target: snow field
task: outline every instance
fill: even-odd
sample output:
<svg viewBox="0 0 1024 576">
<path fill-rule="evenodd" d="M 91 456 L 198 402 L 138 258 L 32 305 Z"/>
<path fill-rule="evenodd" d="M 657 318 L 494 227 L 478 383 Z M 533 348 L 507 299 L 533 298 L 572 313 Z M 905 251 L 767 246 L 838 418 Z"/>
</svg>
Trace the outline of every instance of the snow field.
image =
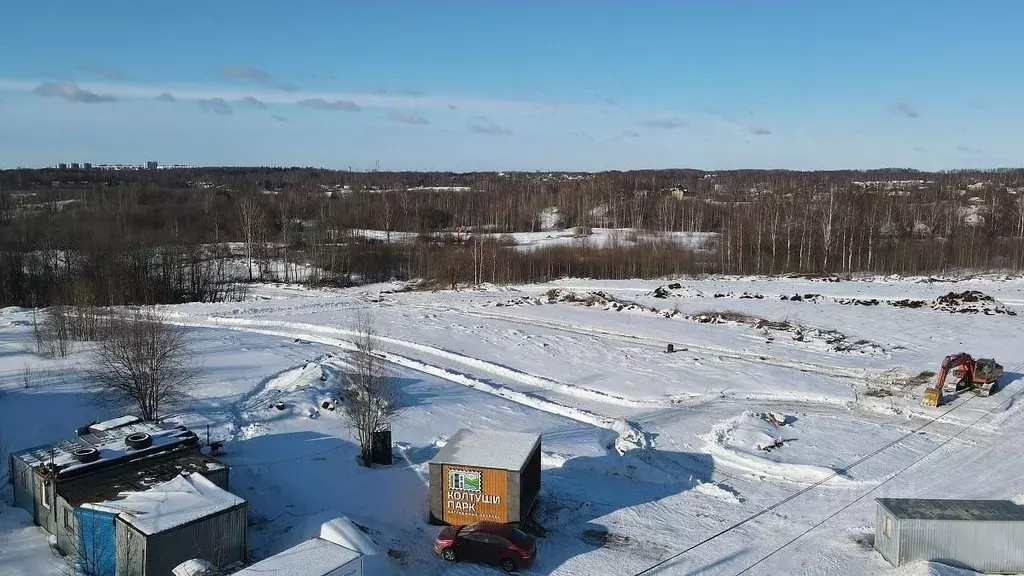
<svg viewBox="0 0 1024 576">
<path fill-rule="evenodd" d="M 981 290 L 1017 312 L 1024 309 L 1024 281 L 990 278 L 952 284 L 898 279 L 833 283 L 792 279 L 724 278 L 695 281 L 608 281 L 568 280 L 540 285 L 429 293 L 388 293 L 395 285 L 323 292 L 279 285 L 255 286 L 249 303 L 161 306 L 168 320 L 192 327 L 205 373 L 191 405 L 172 418 L 225 443 L 224 461 L 232 467 L 232 490 L 250 502 L 252 549 L 261 558 L 316 535 L 320 521 L 347 514 L 408 574 L 484 574 L 484 567 L 444 564 L 428 549 L 436 529 L 425 524 L 427 462 L 456 430 L 464 427 L 542 433 L 544 474 L 537 519 L 548 531 L 532 574 L 633 574 L 826 478 L 822 485 L 667 564 L 663 574 L 734 574 L 927 453 L 921 463 L 879 489 L 873 496 L 1013 497 L 1024 492 L 1024 456 L 1011 447 L 1023 430 L 1024 365 L 1018 339 L 1022 316 L 949 313 L 942 310 L 842 303 L 842 299 L 934 299 L 950 291 Z M 43 360 L 25 350 L 27 312 L 9 309 L 0 313 L 0 429 L 12 428 L 15 448 L 65 437 L 70 424 L 104 415 L 82 401 L 82 384 L 73 367 L 88 360 L 84 348 L 65 361 Z M 394 426 L 395 465 L 369 470 L 354 465 L 357 450 L 339 410 L 328 409 L 345 371 L 356 310 L 371 311 L 408 406 Z M 895 571 L 865 544 L 874 517 L 869 497 L 763 564 L 754 573 L 848 574 L 955 574 L 936 564 Z M 924 381 L 911 378 L 959 349 L 999 359 L 1008 373 L 992 398 L 959 397 L 954 411 L 918 433 L 911 432 L 938 413 L 918 405 Z M 878 343 L 885 352 L 855 353 L 741 322 L 701 323 L 684 317 L 727 310 Z M 35 573 L 48 574 L 35 528 L 4 527 L 1 538 L 20 533 Z M 626 306 L 547 300 L 552 288 L 585 295 L 603 291 Z M 15 384 L 25 362 L 52 377 L 27 390 Z M 26 414 L 57 413 L 55 420 L 26 424 Z M 788 294 L 822 294 L 820 299 L 780 300 Z M 653 295 L 659 287 L 679 282 L 665 299 Z M 870 458 L 842 475 L 835 471 L 870 454 Z M 673 318 L 650 310 L 680 310 Z M 19 514 L 4 507 L 0 519 Z"/>
</svg>

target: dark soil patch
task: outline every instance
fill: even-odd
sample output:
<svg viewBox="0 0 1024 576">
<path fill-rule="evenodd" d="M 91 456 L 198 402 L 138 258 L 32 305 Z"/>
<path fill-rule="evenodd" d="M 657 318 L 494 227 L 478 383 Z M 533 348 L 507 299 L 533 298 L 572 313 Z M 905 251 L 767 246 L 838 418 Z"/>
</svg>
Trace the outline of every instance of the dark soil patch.
<svg viewBox="0 0 1024 576">
<path fill-rule="evenodd" d="M 581 540 L 598 547 L 614 549 L 625 549 L 630 547 L 632 540 L 630 537 L 613 533 L 606 530 L 592 529 L 582 531 Z"/>
</svg>

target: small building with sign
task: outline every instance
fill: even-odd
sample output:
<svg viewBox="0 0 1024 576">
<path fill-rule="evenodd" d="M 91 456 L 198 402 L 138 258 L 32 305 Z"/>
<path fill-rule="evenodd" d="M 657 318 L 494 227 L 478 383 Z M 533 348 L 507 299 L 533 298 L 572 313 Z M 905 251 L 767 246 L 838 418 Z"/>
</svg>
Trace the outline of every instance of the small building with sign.
<svg viewBox="0 0 1024 576">
<path fill-rule="evenodd" d="M 430 499 L 430 523 L 441 525 L 464 525 L 482 521 L 517 523 L 527 518 L 539 495 L 541 474 L 541 436 L 536 434 L 460 429 L 429 463 Z"/>
</svg>

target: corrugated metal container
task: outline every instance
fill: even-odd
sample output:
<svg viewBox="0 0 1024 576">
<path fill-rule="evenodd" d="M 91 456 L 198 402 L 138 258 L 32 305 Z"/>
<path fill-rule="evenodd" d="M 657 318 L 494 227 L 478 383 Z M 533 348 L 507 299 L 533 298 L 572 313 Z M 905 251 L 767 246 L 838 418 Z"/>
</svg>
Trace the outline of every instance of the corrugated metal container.
<svg viewBox="0 0 1024 576">
<path fill-rule="evenodd" d="M 229 490 L 229 468 L 225 466 L 218 469 L 208 469 L 200 473 L 203 474 L 202 475 L 223 490 Z"/>
<path fill-rule="evenodd" d="M 1005 500 L 882 499 L 877 499 L 875 540 L 874 546 L 894 567 L 920 560 L 934 561 L 957 567 L 992 574 L 1015 574 L 1024 572 L 1024 507 Z"/>
<path fill-rule="evenodd" d="M 482 521 L 517 523 L 526 519 L 539 494 L 541 437 L 535 434 L 461 429 L 429 463 L 430 489 L 430 522 L 434 524 L 464 525 Z"/>
<path fill-rule="evenodd" d="M 115 514 L 108 512 L 83 508 L 79 508 L 74 511 L 74 517 L 77 528 L 77 543 L 71 557 L 80 569 L 81 573 L 93 576 L 116 576 L 116 559 Z"/>
<path fill-rule="evenodd" d="M 243 503 L 219 514 L 208 516 L 164 532 L 147 536 L 119 519 L 117 523 L 118 567 L 117 576 L 154 576 L 170 574 L 174 567 L 187 560 L 197 558 L 206 560 L 219 567 L 245 560 L 247 544 L 247 505 Z"/>
<path fill-rule="evenodd" d="M 320 538 L 313 538 L 247 567 L 233 574 L 233 576 L 267 576 L 271 575 L 304 576 L 360 576 L 364 575 L 363 557 L 359 552 Z"/>
<path fill-rule="evenodd" d="M 34 473 L 31 467 L 21 459 L 11 454 L 9 471 L 10 477 L 10 481 L 13 487 L 13 497 L 15 505 L 29 512 L 33 515 L 33 520 L 36 520 L 34 482 Z"/>
</svg>

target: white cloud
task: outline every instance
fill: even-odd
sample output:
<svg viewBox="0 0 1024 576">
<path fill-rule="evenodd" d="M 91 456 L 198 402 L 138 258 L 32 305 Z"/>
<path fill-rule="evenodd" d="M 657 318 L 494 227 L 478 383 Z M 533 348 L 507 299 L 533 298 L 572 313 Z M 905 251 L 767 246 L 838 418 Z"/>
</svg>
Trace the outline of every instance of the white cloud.
<svg viewBox="0 0 1024 576">
<path fill-rule="evenodd" d="M 388 119 L 394 122 L 416 125 L 425 125 L 429 124 L 429 120 L 421 115 L 402 113 L 396 112 L 388 113 Z"/>
<path fill-rule="evenodd" d="M 38 85 L 32 92 L 44 97 L 57 97 L 68 101 L 91 104 L 109 102 L 113 102 L 118 99 L 112 95 L 98 94 L 89 90 L 81 88 L 73 82 L 45 82 Z"/>
<path fill-rule="evenodd" d="M 319 110 L 337 110 L 349 112 L 360 112 L 361 108 L 357 103 L 351 100 L 341 99 L 330 101 L 323 98 L 311 98 L 297 101 L 297 105 Z"/>
</svg>

